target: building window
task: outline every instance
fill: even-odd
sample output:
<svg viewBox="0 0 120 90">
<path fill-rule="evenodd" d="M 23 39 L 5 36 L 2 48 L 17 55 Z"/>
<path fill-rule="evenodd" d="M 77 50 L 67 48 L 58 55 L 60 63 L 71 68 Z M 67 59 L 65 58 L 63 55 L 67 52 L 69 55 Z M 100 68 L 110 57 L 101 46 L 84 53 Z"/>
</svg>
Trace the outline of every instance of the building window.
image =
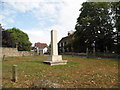
<svg viewBox="0 0 120 90">
<path fill-rule="evenodd" d="M 64 43 L 63 41 L 63 45 L 64 47 Z"/>
<path fill-rule="evenodd" d="M 61 47 L 61 43 L 59 43 L 59 47 Z"/>
<path fill-rule="evenodd" d="M 66 41 L 65 44 L 66 46 Z"/>
</svg>

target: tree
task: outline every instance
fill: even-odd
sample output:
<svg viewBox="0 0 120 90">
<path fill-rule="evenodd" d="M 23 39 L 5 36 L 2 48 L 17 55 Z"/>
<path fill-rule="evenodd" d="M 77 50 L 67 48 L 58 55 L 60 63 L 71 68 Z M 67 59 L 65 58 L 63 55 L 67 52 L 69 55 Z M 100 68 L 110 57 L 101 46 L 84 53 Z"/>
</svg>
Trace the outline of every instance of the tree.
<svg viewBox="0 0 120 90">
<path fill-rule="evenodd" d="M 77 23 L 75 27 L 76 31 L 75 33 L 75 37 L 74 46 L 73 44 L 74 49 L 77 48 L 79 48 L 80 51 L 78 52 L 82 51 L 86 51 L 86 48 L 92 49 L 92 45 L 95 41 L 96 48 L 97 50 L 102 52 L 106 50 L 106 46 L 108 50 L 111 51 L 111 50 L 113 39 L 112 40 L 113 31 L 109 9 L 110 8 L 110 4 L 107 2 L 86 2 L 82 4 L 82 8 L 80 10 L 81 12 L 77 20 Z"/>
<path fill-rule="evenodd" d="M 10 36 L 10 32 L 9 32 L 2 28 L 1 23 L 0 26 L 0 30 L 2 34 L 1 37 L 2 37 L 1 41 L 2 39 L 2 47 L 15 47 L 15 46 L 12 42 L 12 38 Z"/>
<path fill-rule="evenodd" d="M 119 53 L 120 55 L 120 48 L 119 50 L 120 46 L 120 1 L 118 2 L 112 2 L 111 5 L 113 18 L 114 25 L 115 31 L 114 40 L 115 38 L 115 49 L 116 53 Z"/>
<path fill-rule="evenodd" d="M 16 45 L 13 41 L 11 35 L 10 37 L 10 32 L 9 32 L 5 30 L 3 31 L 2 32 L 2 47 L 15 47 Z"/>
<path fill-rule="evenodd" d="M 15 47 L 16 45 L 18 45 L 18 49 L 19 51 L 29 51 L 30 50 L 31 42 L 29 41 L 29 38 L 28 35 L 19 29 L 16 28 L 8 29 L 5 32 L 6 34 L 3 34 L 3 37 L 5 37 L 6 39 L 2 39 L 7 41 L 10 41 L 8 43 L 5 43 L 6 44 L 6 46 L 9 46 L 9 47 Z M 7 34 L 7 37 L 5 36 Z M 6 39 L 7 39 L 7 40 Z M 3 42 L 4 42 L 4 41 Z"/>
</svg>

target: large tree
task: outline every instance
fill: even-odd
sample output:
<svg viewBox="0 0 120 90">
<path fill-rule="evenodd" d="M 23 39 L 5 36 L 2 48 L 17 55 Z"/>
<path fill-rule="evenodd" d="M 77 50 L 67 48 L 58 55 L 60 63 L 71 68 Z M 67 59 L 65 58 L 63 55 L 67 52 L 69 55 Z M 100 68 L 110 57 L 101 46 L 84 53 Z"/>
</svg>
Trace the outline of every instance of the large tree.
<svg viewBox="0 0 120 90">
<path fill-rule="evenodd" d="M 18 50 L 21 51 L 29 51 L 30 50 L 31 42 L 30 43 L 28 35 L 19 29 L 15 28 L 11 28 L 13 29 L 8 29 L 5 31 L 3 31 L 3 46 L 14 47 L 18 46 Z"/>
<path fill-rule="evenodd" d="M 85 51 L 87 47 L 90 49 L 92 48 L 92 44 L 95 43 L 96 47 L 97 50 L 102 52 L 106 50 L 107 48 L 110 52 L 111 50 L 113 39 L 112 40 L 113 30 L 111 21 L 110 12 L 110 3 L 106 2 L 86 2 L 82 4 L 82 8 L 80 10 L 81 12 L 77 20 L 77 23 L 75 27 L 76 31 L 74 36 L 75 38 L 74 45 L 73 43 L 74 49 L 79 48 L 80 51 Z M 85 50 L 82 50 L 83 49 Z"/>
<path fill-rule="evenodd" d="M 115 36 L 114 34 L 115 42 L 115 48 L 114 46 L 116 53 L 120 53 L 120 48 L 119 50 L 120 46 L 120 1 L 118 2 L 113 2 L 111 3 L 111 7 L 113 19 L 115 31 Z"/>
<path fill-rule="evenodd" d="M 16 45 L 13 41 L 11 35 L 10 37 L 10 32 L 9 32 L 5 30 L 3 30 L 2 33 L 2 47 L 15 47 Z"/>
</svg>

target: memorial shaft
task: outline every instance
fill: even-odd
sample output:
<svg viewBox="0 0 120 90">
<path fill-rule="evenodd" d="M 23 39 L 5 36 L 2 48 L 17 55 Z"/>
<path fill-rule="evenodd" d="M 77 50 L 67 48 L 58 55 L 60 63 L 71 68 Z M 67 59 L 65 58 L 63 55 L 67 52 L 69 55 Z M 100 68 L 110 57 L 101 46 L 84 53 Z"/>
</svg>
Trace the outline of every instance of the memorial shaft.
<svg viewBox="0 0 120 90">
<path fill-rule="evenodd" d="M 52 30 L 51 33 L 51 55 L 58 55 L 58 51 L 57 40 L 57 31 L 56 30 Z"/>
<path fill-rule="evenodd" d="M 62 55 L 58 55 L 58 51 L 57 38 L 57 31 L 56 30 L 52 30 L 51 33 L 51 55 L 49 56 L 47 61 L 45 61 L 43 62 L 52 66 L 53 65 L 63 65 L 67 64 L 67 60 L 62 60 Z"/>
</svg>

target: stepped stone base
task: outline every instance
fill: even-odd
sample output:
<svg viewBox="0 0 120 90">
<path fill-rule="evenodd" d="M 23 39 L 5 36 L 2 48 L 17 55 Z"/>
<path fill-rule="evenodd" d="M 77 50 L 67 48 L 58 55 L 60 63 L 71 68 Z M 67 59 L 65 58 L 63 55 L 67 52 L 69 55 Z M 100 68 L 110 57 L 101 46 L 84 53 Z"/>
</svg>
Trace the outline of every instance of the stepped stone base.
<svg viewBox="0 0 120 90">
<path fill-rule="evenodd" d="M 52 66 L 53 65 L 63 65 L 67 64 L 67 60 L 62 60 L 62 56 L 60 55 L 52 55 L 54 56 L 50 56 L 47 61 L 45 61 L 43 62 Z"/>
</svg>

